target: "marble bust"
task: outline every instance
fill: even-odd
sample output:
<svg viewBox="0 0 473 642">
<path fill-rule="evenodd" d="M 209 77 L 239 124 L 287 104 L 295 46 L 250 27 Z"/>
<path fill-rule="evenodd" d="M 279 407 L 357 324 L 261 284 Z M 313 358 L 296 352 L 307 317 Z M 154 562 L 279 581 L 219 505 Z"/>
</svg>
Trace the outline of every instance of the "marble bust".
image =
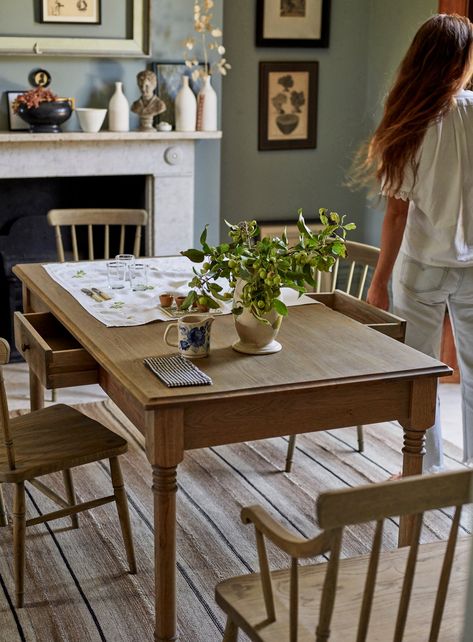
<svg viewBox="0 0 473 642">
<path fill-rule="evenodd" d="M 141 94 L 140 98 L 132 103 L 131 110 L 140 116 L 140 131 L 154 131 L 153 122 L 154 117 L 167 109 L 165 104 L 154 92 L 157 85 L 157 78 L 155 73 L 149 70 L 145 70 L 137 73 L 137 81 Z"/>
</svg>

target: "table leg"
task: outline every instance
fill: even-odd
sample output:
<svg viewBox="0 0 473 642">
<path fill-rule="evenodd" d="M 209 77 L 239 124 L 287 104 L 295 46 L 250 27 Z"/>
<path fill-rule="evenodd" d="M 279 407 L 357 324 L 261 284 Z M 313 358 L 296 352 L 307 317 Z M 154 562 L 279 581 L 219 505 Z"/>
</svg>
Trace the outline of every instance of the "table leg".
<svg viewBox="0 0 473 642">
<path fill-rule="evenodd" d="M 30 400 L 30 407 L 31 411 L 42 409 L 44 406 L 44 390 L 42 385 L 37 376 L 32 372 L 31 367 L 29 370 L 29 378 Z"/>
<path fill-rule="evenodd" d="M 425 431 L 417 431 L 404 429 L 404 445 L 402 450 L 403 456 L 403 464 L 402 477 L 414 475 L 422 474 L 423 457 L 425 453 Z M 406 515 L 400 517 L 399 534 L 398 546 L 409 546 L 413 531 L 415 515 Z"/>
<path fill-rule="evenodd" d="M 155 642 L 170 642 L 178 639 L 176 630 L 177 626 L 176 615 L 176 503 L 177 481 L 177 466 L 167 468 L 154 465 L 153 471 L 154 515 L 155 539 L 155 553 L 156 619 Z"/>
</svg>

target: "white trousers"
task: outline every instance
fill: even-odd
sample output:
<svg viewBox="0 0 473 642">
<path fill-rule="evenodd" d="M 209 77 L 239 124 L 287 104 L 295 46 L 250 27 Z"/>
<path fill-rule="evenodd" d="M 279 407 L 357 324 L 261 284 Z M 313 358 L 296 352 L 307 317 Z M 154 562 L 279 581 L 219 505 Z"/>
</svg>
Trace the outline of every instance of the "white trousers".
<svg viewBox="0 0 473 642">
<path fill-rule="evenodd" d="M 393 303 L 394 313 L 406 320 L 406 344 L 439 360 L 443 324 L 446 306 L 449 312 L 454 334 L 461 380 L 464 462 L 473 462 L 473 266 L 455 268 L 437 267 L 424 264 L 400 253 L 396 263 L 393 275 Z M 436 423 L 426 432 L 426 453 L 424 459 L 424 471 L 435 471 L 443 468 L 443 452 L 440 421 L 439 403 L 437 403 Z"/>
</svg>

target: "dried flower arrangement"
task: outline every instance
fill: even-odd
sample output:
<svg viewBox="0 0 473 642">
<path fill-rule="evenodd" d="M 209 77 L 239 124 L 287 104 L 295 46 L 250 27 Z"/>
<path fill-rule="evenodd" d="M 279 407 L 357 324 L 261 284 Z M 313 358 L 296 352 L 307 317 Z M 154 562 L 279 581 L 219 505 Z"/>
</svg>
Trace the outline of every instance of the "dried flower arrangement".
<svg viewBox="0 0 473 642">
<path fill-rule="evenodd" d="M 12 105 L 13 112 L 17 113 L 21 105 L 25 105 L 29 109 L 38 107 L 41 103 L 57 101 L 57 95 L 52 92 L 52 91 L 41 86 L 35 88 L 17 96 Z"/>
<path fill-rule="evenodd" d="M 225 53 L 225 48 L 221 43 L 221 39 L 223 35 L 222 30 L 212 24 L 213 15 L 211 11 L 214 5 L 214 0 L 194 0 L 194 30 L 201 38 L 190 37 L 185 40 L 185 65 L 192 70 L 191 75 L 194 80 L 212 73 L 226 75 L 231 66 L 224 57 Z M 196 50 L 201 50 L 204 60 L 204 67 L 199 67 L 199 62 Z"/>
</svg>

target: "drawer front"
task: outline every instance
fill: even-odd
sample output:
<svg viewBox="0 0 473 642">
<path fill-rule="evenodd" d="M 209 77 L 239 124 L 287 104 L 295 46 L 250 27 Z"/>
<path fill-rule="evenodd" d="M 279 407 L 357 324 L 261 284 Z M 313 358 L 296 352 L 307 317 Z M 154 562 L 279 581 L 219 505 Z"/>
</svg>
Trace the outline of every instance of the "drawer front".
<svg viewBox="0 0 473 642">
<path fill-rule="evenodd" d="M 98 365 L 94 360 L 63 327 L 51 313 L 33 313 L 23 314 L 16 311 L 14 320 L 15 330 L 15 343 L 17 348 L 28 363 L 30 368 L 46 388 L 58 388 L 89 384 L 98 382 Z"/>
<path fill-rule="evenodd" d="M 397 340 L 404 342 L 405 336 L 406 322 L 402 319 L 390 313 L 380 309 L 339 290 L 332 291 L 334 292 L 316 293 L 307 294 L 312 298 L 324 304 L 332 309 Z"/>
</svg>

